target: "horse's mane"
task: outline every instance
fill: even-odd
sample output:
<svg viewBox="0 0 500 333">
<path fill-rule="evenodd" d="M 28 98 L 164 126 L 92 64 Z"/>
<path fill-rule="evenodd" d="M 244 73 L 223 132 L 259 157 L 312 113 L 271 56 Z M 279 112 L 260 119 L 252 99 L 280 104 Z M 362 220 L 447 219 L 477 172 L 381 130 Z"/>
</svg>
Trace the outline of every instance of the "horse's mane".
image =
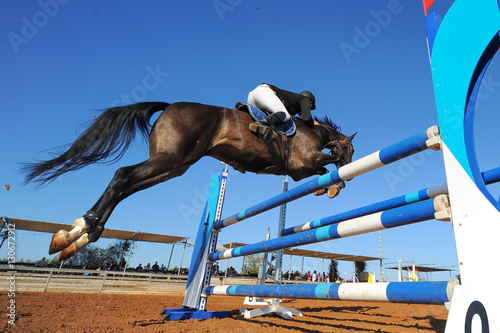
<svg viewBox="0 0 500 333">
<path fill-rule="evenodd" d="M 326 126 L 330 127 L 336 131 L 336 132 L 340 132 L 341 131 L 341 127 L 334 123 L 328 116 L 324 116 L 321 118 L 314 116 L 313 119 Z"/>
<path fill-rule="evenodd" d="M 321 118 L 314 116 L 313 119 L 317 121 L 321 124 L 331 128 L 335 131 L 339 133 L 340 133 L 341 129 L 341 127 L 333 122 L 328 116 L 324 116 Z M 302 123 L 305 123 L 301 118 L 297 117 L 293 117 L 293 119 Z"/>
</svg>

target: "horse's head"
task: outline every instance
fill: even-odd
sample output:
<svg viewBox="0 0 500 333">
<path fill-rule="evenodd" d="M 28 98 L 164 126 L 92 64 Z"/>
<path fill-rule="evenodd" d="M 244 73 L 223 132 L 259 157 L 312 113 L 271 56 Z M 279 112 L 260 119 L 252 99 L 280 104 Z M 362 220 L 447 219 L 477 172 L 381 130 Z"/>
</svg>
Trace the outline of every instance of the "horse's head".
<svg viewBox="0 0 500 333">
<path fill-rule="evenodd" d="M 320 124 L 319 128 L 321 133 L 320 135 L 324 143 L 324 148 L 330 149 L 332 155 L 337 157 L 339 161 L 335 162 L 337 169 L 351 162 L 354 151 L 352 141 L 355 136 L 357 132 L 350 136 L 343 135 L 340 131 L 340 127 L 333 123 L 329 118 L 325 116 L 322 120 L 315 118 Z"/>
<path fill-rule="evenodd" d="M 347 164 L 351 163 L 353 154 L 354 154 L 354 150 L 352 140 L 356 136 L 357 132 L 349 137 L 342 134 L 342 138 L 332 141 L 326 143 L 324 148 L 330 149 L 332 155 L 336 155 L 339 160 L 335 163 L 338 169 L 339 168 Z"/>
</svg>

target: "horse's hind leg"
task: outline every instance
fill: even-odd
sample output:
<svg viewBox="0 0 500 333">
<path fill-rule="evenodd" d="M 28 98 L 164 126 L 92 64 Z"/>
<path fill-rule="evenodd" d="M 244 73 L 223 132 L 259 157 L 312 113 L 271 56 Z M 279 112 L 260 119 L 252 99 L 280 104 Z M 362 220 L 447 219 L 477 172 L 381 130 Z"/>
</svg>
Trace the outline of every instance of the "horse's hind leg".
<svg viewBox="0 0 500 333">
<path fill-rule="evenodd" d="M 49 253 L 55 253 L 62 250 L 59 256 L 59 261 L 64 260 L 72 256 L 78 252 L 91 242 L 96 241 L 100 236 L 104 229 L 104 225 L 114 209 L 122 200 L 134 193 L 183 174 L 194 162 L 171 166 L 167 162 L 170 158 L 164 154 L 157 154 L 148 160 L 139 164 L 118 169 L 115 174 L 112 180 L 102 195 L 94 205 L 82 218 L 75 220 L 74 227 L 70 232 L 60 231 L 53 236 L 50 248 Z"/>
</svg>

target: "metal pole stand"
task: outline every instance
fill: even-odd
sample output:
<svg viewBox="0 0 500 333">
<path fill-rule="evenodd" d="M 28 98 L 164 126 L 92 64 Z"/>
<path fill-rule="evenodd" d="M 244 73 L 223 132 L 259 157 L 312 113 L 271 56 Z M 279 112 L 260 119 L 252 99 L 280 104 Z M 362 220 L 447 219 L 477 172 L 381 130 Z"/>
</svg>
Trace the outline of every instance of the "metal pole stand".
<svg viewBox="0 0 500 333">
<path fill-rule="evenodd" d="M 229 316 L 229 311 L 206 311 L 207 300 L 207 296 L 202 292 L 203 288 L 210 285 L 211 276 L 213 263 L 208 261 L 208 255 L 216 250 L 218 235 L 218 231 L 214 231 L 212 227 L 215 222 L 219 221 L 222 211 L 228 174 L 227 165 L 220 178 L 214 175 L 210 178 L 210 189 L 207 204 L 201 220 L 196 240 L 191 263 L 188 275 L 188 279 L 182 308 L 178 308 L 164 309 L 160 314 L 167 320 L 203 319 L 216 318 L 225 318 Z"/>
<path fill-rule="evenodd" d="M 295 316 L 302 316 L 302 312 L 299 310 L 282 306 L 278 303 L 274 303 L 274 298 L 273 303 L 269 306 L 257 309 L 249 310 L 244 307 L 240 308 L 240 313 L 243 314 L 245 318 L 253 318 L 259 316 L 266 315 L 271 313 L 275 313 L 285 319 L 291 319 Z"/>
<path fill-rule="evenodd" d="M 240 313 L 244 315 L 245 318 L 250 318 L 275 313 L 285 319 L 292 319 L 292 316 L 302 316 L 302 312 L 299 310 L 286 307 L 280 305 L 281 299 L 279 298 L 273 298 L 271 304 L 265 307 L 251 310 L 249 310 L 244 307 L 240 308 Z M 276 263 L 276 267 L 274 283 L 277 284 L 282 284 L 281 280 L 283 259 L 283 249 L 277 250 Z M 282 232 L 285 226 L 286 218 L 286 203 L 280 206 L 280 215 L 278 229 L 278 237 L 282 237 Z M 288 176 L 282 183 L 282 194 L 288 190 Z"/>
</svg>

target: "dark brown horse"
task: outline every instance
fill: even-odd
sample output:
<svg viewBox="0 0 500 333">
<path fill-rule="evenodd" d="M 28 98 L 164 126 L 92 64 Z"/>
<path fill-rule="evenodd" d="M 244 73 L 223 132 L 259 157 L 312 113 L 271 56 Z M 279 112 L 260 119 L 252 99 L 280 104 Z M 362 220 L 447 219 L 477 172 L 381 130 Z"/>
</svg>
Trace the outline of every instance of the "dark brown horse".
<svg viewBox="0 0 500 333">
<path fill-rule="evenodd" d="M 228 108 L 184 102 L 171 104 L 160 102 L 144 102 L 105 110 L 85 132 L 74 142 L 66 152 L 51 160 L 26 165 L 27 182 L 34 181 L 42 185 L 53 180 L 62 174 L 111 157 L 113 161 L 119 159 L 133 139 L 138 128 L 146 138 L 149 133 L 150 158 L 142 163 L 118 169 L 105 191 L 92 208 L 82 218 L 76 219 L 70 232 L 62 230 L 54 234 L 49 250 L 50 254 L 61 251 L 58 260 L 65 260 L 99 238 L 110 215 L 119 202 L 136 192 L 181 175 L 203 156 L 212 156 L 228 164 L 240 172 L 250 171 L 256 173 L 282 175 L 289 174 L 296 182 L 306 177 L 327 173 L 326 165 L 334 163 L 338 168 L 350 162 L 354 151 L 351 141 L 354 136 L 348 137 L 339 132 L 337 127 L 327 117 L 312 129 L 295 118 L 297 129 L 295 136 L 288 138 L 281 137 L 273 142 L 266 143 L 249 131 L 248 126 L 252 119 L 248 113 Z M 152 115 L 163 110 L 151 129 L 149 121 Z M 331 154 L 322 153 L 325 148 L 331 150 Z"/>
</svg>

